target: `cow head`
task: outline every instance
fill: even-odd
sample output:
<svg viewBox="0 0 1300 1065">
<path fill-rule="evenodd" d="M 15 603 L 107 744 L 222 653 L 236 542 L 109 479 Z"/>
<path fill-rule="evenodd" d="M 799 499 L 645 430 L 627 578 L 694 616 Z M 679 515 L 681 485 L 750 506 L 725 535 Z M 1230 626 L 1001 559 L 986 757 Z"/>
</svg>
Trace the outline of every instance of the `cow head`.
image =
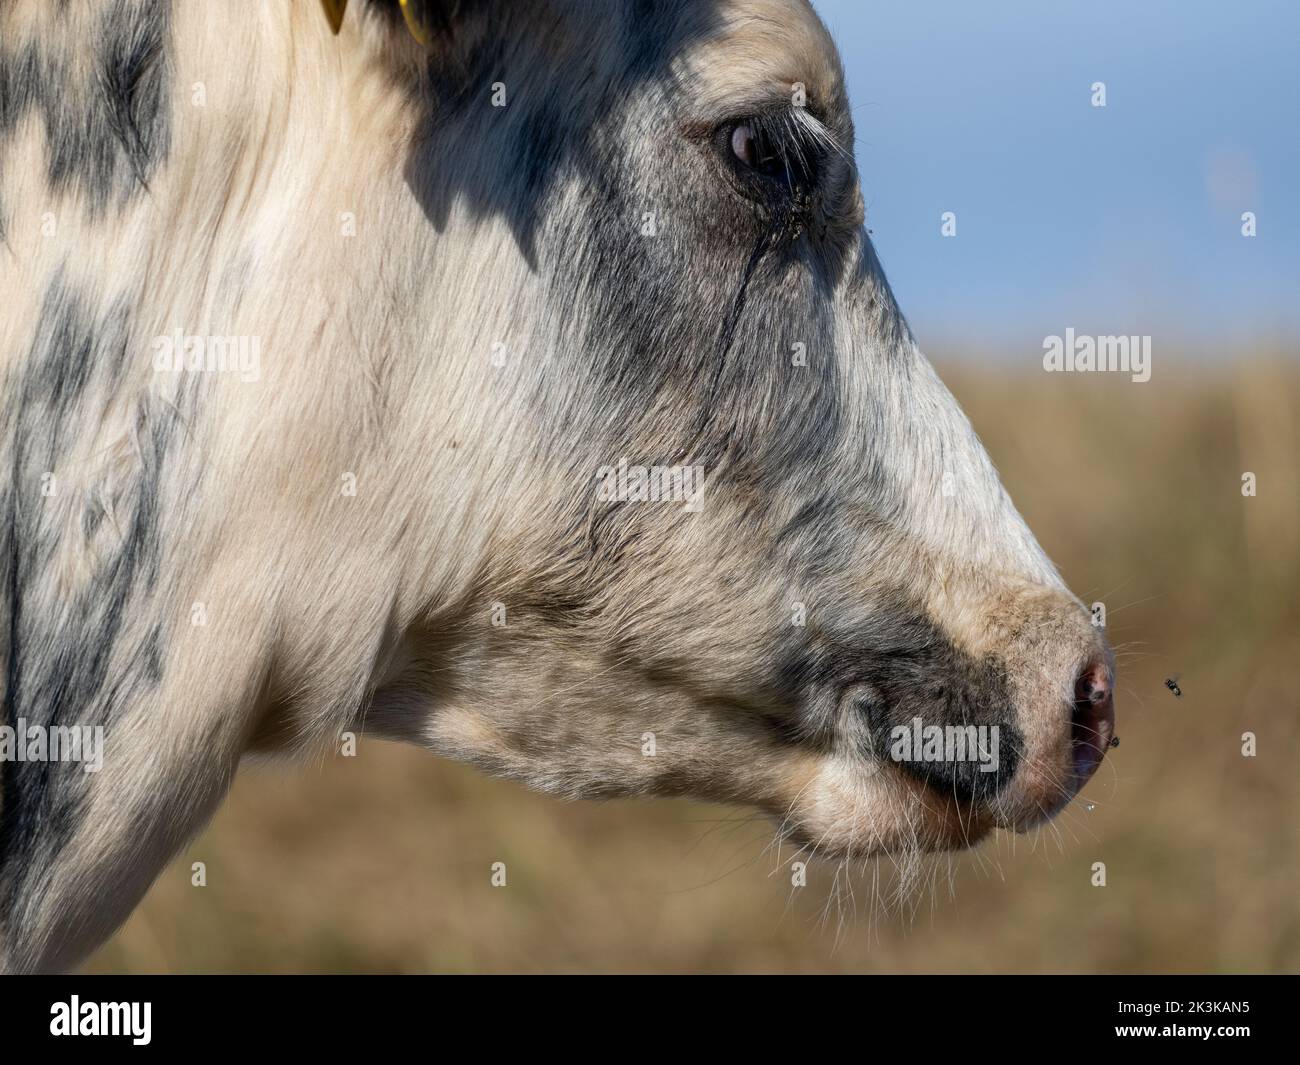
<svg viewBox="0 0 1300 1065">
<path fill-rule="evenodd" d="M 366 12 L 362 25 L 412 109 L 399 186 L 385 193 L 419 207 L 416 225 L 388 254 L 418 289 L 404 297 L 416 319 L 402 357 L 420 361 L 392 402 L 421 457 L 417 479 L 389 484 L 392 494 L 433 493 L 420 515 L 425 591 L 377 681 L 371 725 L 562 796 L 682 794 L 758 805 L 817 851 L 843 856 L 967 845 L 996 826 L 1021 829 L 1055 813 L 1094 772 L 1112 735 L 1112 658 L 1103 639 L 1019 517 L 966 418 L 911 339 L 866 233 L 850 112 L 835 48 L 810 6 L 797 0 L 728 0 L 647 5 L 633 3 L 411 6 L 424 31 L 412 41 L 397 18 Z"/>
</svg>

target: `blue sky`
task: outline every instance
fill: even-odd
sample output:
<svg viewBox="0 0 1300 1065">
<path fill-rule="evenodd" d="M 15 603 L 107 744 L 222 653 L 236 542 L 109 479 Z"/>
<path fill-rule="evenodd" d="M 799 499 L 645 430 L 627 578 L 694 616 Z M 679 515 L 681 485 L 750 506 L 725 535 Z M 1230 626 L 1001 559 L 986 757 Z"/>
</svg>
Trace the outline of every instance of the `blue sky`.
<svg viewBox="0 0 1300 1065">
<path fill-rule="evenodd" d="M 869 226 L 895 292 L 920 342 L 931 349 L 1020 347 L 1072 325 L 1080 333 L 1147 333 L 1185 342 L 1212 355 L 1274 339 L 1294 349 L 1300 318 L 1300 2 L 1179 0 L 890 0 L 814 0 L 841 49 L 849 86 Z M 1258 236 L 1241 236 L 1241 212 L 1256 212 Z M 957 214 L 957 236 L 940 236 L 941 214 Z M 1106 85 L 1106 107 L 1091 106 L 1091 85 Z"/>
</svg>

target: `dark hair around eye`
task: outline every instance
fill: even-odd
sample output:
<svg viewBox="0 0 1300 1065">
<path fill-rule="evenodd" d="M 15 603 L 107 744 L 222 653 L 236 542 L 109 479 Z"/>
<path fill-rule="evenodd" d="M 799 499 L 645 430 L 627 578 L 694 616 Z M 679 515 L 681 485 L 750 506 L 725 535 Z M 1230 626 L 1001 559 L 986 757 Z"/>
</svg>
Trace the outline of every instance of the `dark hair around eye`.
<svg viewBox="0 0 1300 1065">
<path fill-rule="evenodd" d="M 828 135 L 821 123 L 811 116 L 792 108 L 732 120 L 721 125 L 715 133 L 715 145 L 733 171 L 752 188 L 761 189 L 767 193 L 809 191 L 816 186 L 823 158 L 828 148 Z"/>
</svg>

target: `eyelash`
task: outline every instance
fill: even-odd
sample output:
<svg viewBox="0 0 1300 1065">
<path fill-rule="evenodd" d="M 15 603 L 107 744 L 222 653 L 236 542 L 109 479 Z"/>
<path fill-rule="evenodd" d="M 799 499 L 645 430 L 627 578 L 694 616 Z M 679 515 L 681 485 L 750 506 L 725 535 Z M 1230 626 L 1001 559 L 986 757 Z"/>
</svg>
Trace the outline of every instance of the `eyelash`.
<svg viewBox="0 0 1300 1065">
<path fill-rule="evenodd" d="M 749 116 L 724 123 L 715 133 L 715 144 L 737 177 L 753 189 L 761 189 L 767 194 L 794 195 L 816 187 L 824 147 L 789 113 L 779 112 Z M 752 151 L 753 163 L 743 158 L 740 149 L 742 136 Z"/>
</svg>

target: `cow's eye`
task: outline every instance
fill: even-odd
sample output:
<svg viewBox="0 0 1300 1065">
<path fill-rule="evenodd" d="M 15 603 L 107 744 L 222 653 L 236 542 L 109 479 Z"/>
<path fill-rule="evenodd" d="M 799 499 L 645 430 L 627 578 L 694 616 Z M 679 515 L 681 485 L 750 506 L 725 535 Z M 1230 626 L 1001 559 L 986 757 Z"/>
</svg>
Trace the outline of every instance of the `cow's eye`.
<svg viewBox="0 0 1300 1065">
<path fill-rule="evenodd" d="M 717 147 L 741 179 L 757 190 L 765 192 L 808 190 L 815 184 L 821 146 L 812 142 L 796 120 L 786 115 L 768 115 L 739 120 L 723 125 L 717 132 Z"/>
<path fill-rule="evenodd" d="M 751 123 L 745 122 L 732 127 L 730 135 L 730 146 L 733 157 L 746 167 L 764 177 L 775 178 L 782 176 L 786 168 L 781 154 L 762 130 Z"/>
</svg>

